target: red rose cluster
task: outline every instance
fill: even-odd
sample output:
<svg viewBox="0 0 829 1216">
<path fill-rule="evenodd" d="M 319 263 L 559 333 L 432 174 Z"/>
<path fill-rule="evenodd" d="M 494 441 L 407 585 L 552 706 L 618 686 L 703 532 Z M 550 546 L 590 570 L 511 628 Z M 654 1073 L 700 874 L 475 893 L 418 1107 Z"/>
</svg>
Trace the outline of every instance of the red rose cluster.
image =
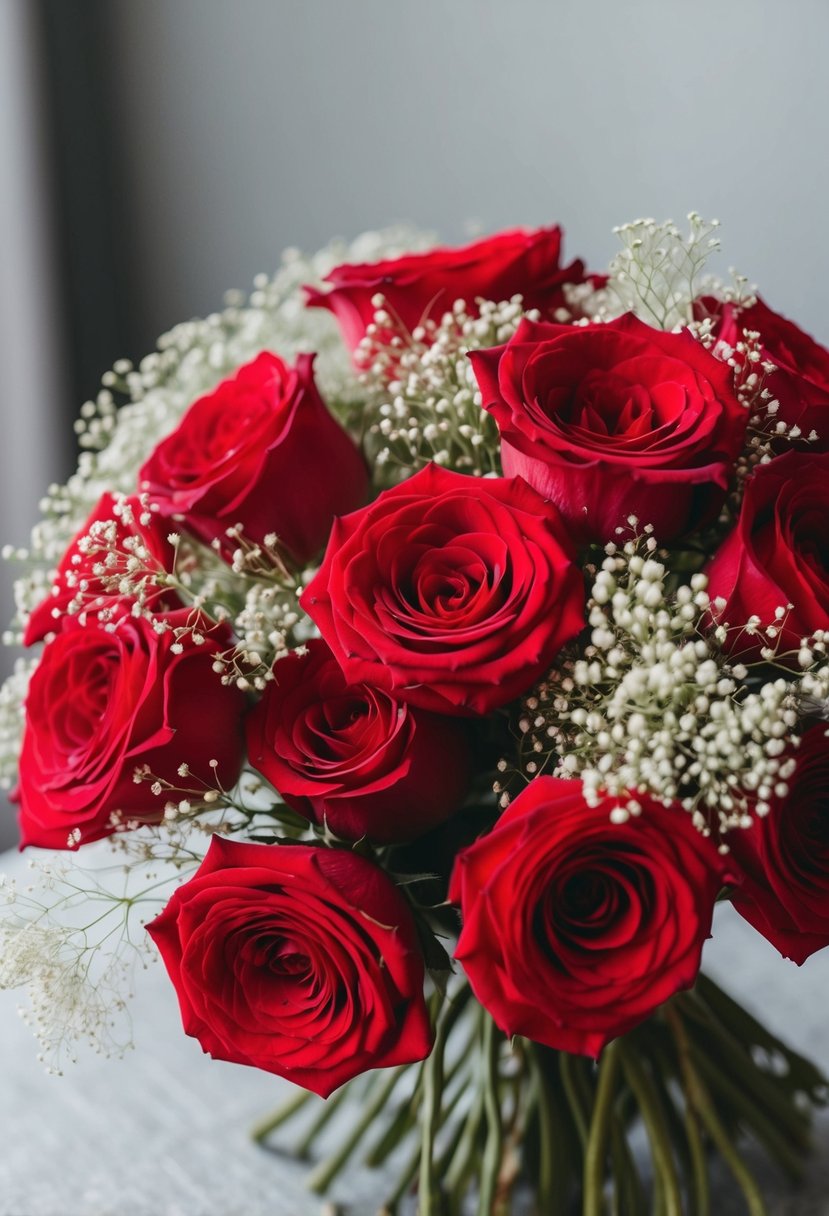
<svg viewBox="0 0 829 1216">
<path fill-rule="evenodd" d="M 436 250 L 370 266 L 340 266 L 308 303 L 332 311 L 352 351 L 370 328 L 376 294 L 409 330 L 464 301 L 522 299 L 535 312 L 504 345 L 470 354 L 482 405 L 498 426 L 503 477 L 474 477 L 429 464 L 373 497 L 366 460 L 317 390 L 311 355 L 290 364 L 266 351 L 189 406 L 178 427 L 149 453 L 130 498 L 104 497 L 59 564 L 51 596 L 30 615 L 25 641 L 47 641 L 29 689 L 18 793 L 23 844 L 65 848 L 163 818 L 153 781 L 174 786 L 182 760 L 228 791 L 246 764 L 313 827 L 304 841 L 277 846 L 215 837 L 203 863 L 150 927 L 178 992 L 185 1029 L 212 1055 L 270 1070 L 323 1095 L 367 1068 L 415 1061 L 430 1052 L 432 1032 L 424 998 L 425 961 L 419 912 L 392 877 L 410 842 L 433 832 L 436 869 L 468 800 L 477 810 L 513 717 L 512 708 L 586 630 L 584 571 L 634 516 L 666 545 L 695 541 L 705 554 L 716 619 L 740 628 L 754 615 L 769 625 L 782 604 L 781 652 L 796 651 L 804 635 L 829 628 L 829 551 L 826 535 L 829 453 L 829 353 L 759 301 L 745 310 L 699 301 L 700 316 L 714 317 L 716 341 L 734 346 L 742 330 L 758 331 L 787 423 L 822 436 L 817 448 L 796 448 L 756 467 L 730 530 L 721 521 L 746 443 L 747 418 L 729 363 L 689 332 L 663 332 L 628 314 L 609 322 L 562 323 L 567 284 L 585 283 L 581 261 L 562 268 L 560 229 L 505 233 L 460 250 Z M 740 912 L 798 962 L 829 941 L 829 747 L 821 724 L 805 734 L 792 782 L 725 856 L 683 810 L 635 790 L 642 812 L 634 821 L 611 815 L 619 799 L 586 800 L 580 781 L 537 775 L 501 816 L 489 802 L 489 829 L 458 852 L 441 876 L 462 920 L 456 954 L 476 996 L 504 1032 L 591 1057 L 696 978 L 717 895 L 728 886 Z M 178 532 L 231 566 L 238 543 L 275 546 L 303 589 L 300 603 L 319 635 L 275 662 L 263 691 L 221 681 L 213 668 L 233 639 L 230 625 L 209 620 L 209 604 L 190 605 L 176 573 L 177 538 Z M 756 630 L 731 628 L 725 645 L 748 660 L 760 652 Z M 118 590 L 118 561 L 99 556 L 103 542 L 133 574 L 132 593 Z M 137 552 L 147 567 L 146 594 L 134 594 Z"/>
<path fill-rule="evenodd" d="M 220 628 L 193 633 L 199 644 L 181 648 L 176 629 L 188 629 L 199 615 L 182 604 L 171 579 L 175 553 L 166 531 L 178 519 L 191 535 L 230 554 L 238 541 L 229 539 L 227 529 L 240 523 L 244 537 L 255 543 L 273 531 L 290 554 L 310 558 L 324 545 L 334 514 L 357 507 L 367 495 L 367 471 L 357 447 L 325 407 L 313 382 L 311 357 L 301 356 L 294 368 L 267 351 L 189 408 L 176 431 L 158 444 L 140 472 L 136 494 L 120 502 L 106 494 L 69 547 L 58 569 L 51 596 L 32 613 L 23 639 L 28 644 L 53 635 L 33 676 L 29 693 L 18 790 L 22 840 L 28 844 L 65 849 L 110 833 L 127 823 L 158 822 L 164 811 L 148 782 L 135 782 L 135 769 L 144 767 L 162 782 L 170 782 L 185 756 L 196 757 L 223 789 L 234 786 L 243 764 L 243 696 L 237 687 L 222 685 L 212 669 L 226 636 Z M 118 591 L 117 572 L 126 573 L 142 553 L 150 592 L 143 605 Z M 339 476 L 328 475 L 333 462 Z"/>
</svg>

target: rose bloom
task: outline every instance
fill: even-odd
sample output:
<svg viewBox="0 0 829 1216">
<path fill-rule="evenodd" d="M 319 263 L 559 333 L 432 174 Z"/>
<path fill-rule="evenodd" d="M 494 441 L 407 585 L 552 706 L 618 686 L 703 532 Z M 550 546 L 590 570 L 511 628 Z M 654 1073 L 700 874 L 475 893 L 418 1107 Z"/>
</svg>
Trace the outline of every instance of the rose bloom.
<svg viewBox="0 0 829 1216">
<path fill-rule="evenodd" d="M 796 766 L 786 797 L 773 799 L 768 816 L 755 819 L 750 829 L 732 831 L 728 839 L 734 857 L 742 870 L 742 880 L 731 897 L 738 911 L 786 957 L 801 965 L 811 954 L 829 944 L 829 742 L 826 722 L 809 727 L 794 755 Z"/>
<path fill-rule="evenodd" d="M 306 655 L 292 654 L 274 664 L 274 678 L 246 722 L 249 761 L 280 793 L 289 806 L 320 824 L 324 822 L 340 837 L 357 841 L 363 837 L 382 843 L 412 839 L 436 826 L 460 807 L 468 786 L 471 768 L 469 743 L 462 723 L 402 703 L 388 692 L 365 684 L 349 684 L 326 644 L 319 639 L 308 642 Z"/>
<path fill-rule="evenodd" d="M 741 309 L 730 303 L 723 303 L 709 296 L 697 301 L 695 312 L 698 317 L 710 316 L 715 320 L 715 335 L 733 348 L 741 341 L 744 330 L 758 332 L 763 358 L 775 364 L 775 370 L 766 379 L 765 386 L 779 403 L 775 419 L 800 428 L 803 438 L 816 434 L 809 444 L 810 451 L 829 449 L 829 351 L 791 321 L 774 311 L 759 296 L 751 307 Z"/>
<path fill-rule="evenodd" d="M 336 522 L 321 568 L 301 597 L 302 606 L 317 624 L 349 681 L 384 689 L 410 704 L 447 714 L 484 714 L 514 699 L 547 670 L 562 646 L 580 632 L 584 622 L 584 585 L 557 511 L 520 479 L 485 479 L 457 474 L 432 465 L 380 495 L 373 504 Z"/>
<path fill-rule="evenodd" d="M 411 913 L 401 894 L 378 867 L 352 852 L 304 845 L 239 844 L 214 835 L 205 859 L 195 876 L 178 888 L 158 918 L 148 926 L 176 989 L 185 1030 L 213 1057 L 273 1072 L 324 1097 L 365 1070 L 419 1061 L 429 1053 L 433 1037 L 423 995 L 424 969 Z"/>
<path fill-rule="evenodd" d="M 224 686 L 212 668 L 218 647 L 209 639 L 199 646 L 188 644 L 181 654 L 172 653 L 173 633 L 157 634 L 147 619 L 124 617 L 113 631 L 67 618 L 62 631 L 45 648 L 29 685 L 16 800 L 20 805 L 21 845 L 66 849 L 111 834 L 119 823 L 161 821 L 164 801 L 151 792 L 151 782 L 132 779 L 136 768 L 146 765 L 155 776 L 178 785 L 177 767 L 186 759 L 197 775 L 231 789 L 238 777 L 242 760 L 241 719 L 245 697 L 234 687 Z M 218 761 L 215 771 L 207 767 L 210 759 Z"/>
<path fill-rule="evenodd" d="M 521 293 L 525 309 L 535 308 L 550 316 L 565 303 L 563 285 L 584 282 L 584 264 L 578 260 L 563 268 L 560 264 L 563 231 L 557 226 L 532 230 L 516 229 L 488 237 L 462 248 L 439 248 L 373 264 L 337 266 L 327 277 L 328 291 L 306 288 L 308 305 L 329 309 L 336 317 L 347 345 L 353 350 L 365 335 L 376 311 L 372 299 L 381 292 L 388 306 L 410 333 L 427 319 L 437 320 L 459 300 L 464 300 L 474 316 L 476 298 L 500 302 Z"/>
<path fill-rule="evenodd" d="M 725 645 L 733 654 L 756 654 L 769 643 L 764 636 L 737 629 L 756 614 L 763 626 L 773 624 L 779 627 L 777 642 L 780 653 L 799 647 L 800 639 L 819 629 L 829 629 L 829 552 L 826 541 L 829 512 L 829 454 L 790 451 L 757 468 L 748 480 L 737 523 L 707 568 L 709 596 L 726 601 L 716 609 L 716 618 L 732 627 Z M 775 621 L 775 609 L 791 606 L 783 621 Z"/>
<path fill-rule="evenodd" d="M 147 566 L 154 571 L 172 571 L 175 553 L 167 538 L 170 524 L 156 513 L 145 510 L 136 495 L 120 499 L 109 493 L 104 493 L 86 522 L 71 542 L 58 567 L 50 595 L 31 612 L 23 637 L 24 645 L 31 645 L 59 629 L 61 618 L 73 603 L 81 602 L 80 611 L 89 615 L 100 613 L 110 620 L 129 612 L 134 601 L 112 589 L 112 579 L 126 572 L 136 542 L 148 552 Z M 161 615 L 182 610 L 182 604 L 175 592 L 162 586 L 153 586 L 148 578 L 145 606 Z M 108 549 L 117 549 L 120 555 L 116 565 L 106 564 L 107 585 L 95 569 L 105 563 Z M 104 543 L 110 535 L 115 539 L 114 547 Z"/>
<path fill-rule="evenodd" d="M 175 431 L 160 442 L 140 471 L 139 484 L 166 515 L 181 516 L 188 530 L 208 544 L 219 537 L 225 552 L 237 547 L 226 539 L 226 529 L 241 522 L 245 537 L 258 543 L 273 532 L 298 562 L 306 562 L 325 544 L 334 515 L 354 509 L 366 500 L 368 484 L 366 465 L 355 444 L 327 409 L 318 392 L 312 374 L 313 356 L 300 354 L 294 368 L 270 352 L 263 352 L 215 389 L 192 404 Z"/>
<path fill-rule="evenodd" d="M 477 998 L 506 1035 L 521 1035 L 559 1050 L 596 1057 L 608 1041 L 630 1030 L 679 989 L 691 987 L 698 973 L 703 943 L 710 933 L 714 903 L 725 878 L 724 864 L 711 842 L 695 830 L 686 811 L 669 809 L 638 794 L 642 816 L 620 826 L 610 823 L 609 812 L 618 799 L 593 808 L 585 803 L 580 782 L 541 776 L 531 781 L 488 833 L 459 855 L 450 884 L 450 900 L 460 905 L 463 925 L 456 952 Z"/>
<path fill-rule="evenodd" d="M 642 524 L 653 524 L 660 539 L 674 538 L 715 518 L 729 486 L 734 462 L 742 447 L 748 417 L 732 391 L 732 372 L 689 334 L 657 331 L 630 314 L 606 324 L 575 326 L 522 321 L 513 338 L 504 346 L 469 353 L 485 407 L 494 417 L 500 430 L 502 463 L 506 476 L 520 475 L 557 506 L 581 539 L 605 542 L 634 514 Z"/>
</svg>

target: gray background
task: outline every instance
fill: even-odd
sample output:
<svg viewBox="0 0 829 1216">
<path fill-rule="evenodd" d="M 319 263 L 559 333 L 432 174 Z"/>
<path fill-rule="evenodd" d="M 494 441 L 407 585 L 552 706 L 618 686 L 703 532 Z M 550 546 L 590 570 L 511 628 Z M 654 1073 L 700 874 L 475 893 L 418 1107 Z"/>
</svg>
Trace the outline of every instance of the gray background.
<svg viewBox="0 0 829 1216">
<path fill-rule="evenodd" d="M 287 244 L 309 247 L 397 219 L 411 219 L 458 241 L 469 219 L 491 228 L 559 219 L 566 227 L 569 249 L 601 265 L 615 247 L 611 226 L 640 215 L 681 218 L 691 208 L 722 219 L 729 258 L 762 283 L 768 297 L 829 337 L 826 233 L 829 7 L 820 0 L 695 0 L 597 0 L 583 4 L 555 0 L 395 0 L 235 0 L 144 0 L 139 4 L 117 0 L 118 58 L 144 281 L 161 325 L 214 306 L 225 285 L 243 285 Z"/>
</svg>

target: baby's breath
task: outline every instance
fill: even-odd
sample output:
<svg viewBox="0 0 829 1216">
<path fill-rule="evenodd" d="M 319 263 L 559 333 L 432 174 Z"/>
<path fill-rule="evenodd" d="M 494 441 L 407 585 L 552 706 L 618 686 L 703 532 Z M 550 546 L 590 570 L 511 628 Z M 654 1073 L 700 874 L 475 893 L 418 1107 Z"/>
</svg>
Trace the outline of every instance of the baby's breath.
<svg viewBox="0 0 829 1216">
<path fill-rule="evenodd" d="M 695 211 L 688 214 L 689 229 L 686 236 L 671 220 L 659 223 L 652 219 L 638 219 L 614 229 L 624 248 L 611 260 L 609 281 L 598 302 L 602 312 L 633 312 L 648 324 L 667 331 L 682 326 L 692 319 L 692 305 L 699 295 L 720 287 L 718 281 L 705 277 L 704 270 L 709 257 L 720 249 L 720 240 L 715 234 L 719 226 L 719 220 L 705 221 Z"/>
<path fill-rule="evenodd" d="M 25 722 L 24 705 L 30 679 L 37 665 L 37 659 L 19 658 L 15 663 L 13 672 L 0 687 L 0 789 L 9 790 L 15 784 L 21 744 Z"/>
<path fill-rule="evenodd" d="M 71 868 L 61 860 L 32 863 L 33 879 L 29 885 L 0 880 L 0 988 L 25 988 L 29 1003 L 21 1008 L 21 1015 L 32 1028 L 41 1046 L 40 1058 L 50 1072 L 60 1072 L 64 1062 L 75 1060 L 78 1048 L 85 1044 L 100 1054 L 120 1056 L 132 1045 L 128 1004 L 136 967 L 146 967 L 154 954 L 142 925 L 162 908 L 169 879 L 153 874 L 128 874 L 122 865 L 83 871 L 73 857 Z"/>
<path fill-rule="evenodd" d="M 587 801 L 597 805 L 605 793 L 627 799 L 613 814 L 622 819 L 642 812 L 636 795 L 646 795 L 668 806 L 678 805 L 691 814 L 698 829 L 719 839 L 730 829 L 748 826 L 753 814 L 767 814 L 772 798 L 786 795 L 806 697 L 825 705 L 829 688 L 823 636 L 801 641 L 799 660 L 803 675 L 767 673 L 766 664 L 780 661 L 776 646 L 786 608 L 782 605 L 776 622 L 765 626 L 758 620 L 732 626 L 717 617 L 721 605 L 710 603 L 705 575 L 698 573 L 671 592 L 671 574 L 651 535 L 607 545 L 605 557 L 595 574 L 586 610 L 590 634 L 586 644 L 570 650 L 523 702 L 518 724 L 518 770 L 528 780 L 542 771 L 582 780 Z M 748 666 L 727 656 L 722 645 L 744 629 L 766 637 L 763 665 Z M 509 776 L 498 780 L 503 805 L 509 801 Z"/>
<path fill-rule="evenodd" d="M 735 474 L 735 490 L 729 502 L 732 513 L 736 512 L 748 479 L 758 465 L 768 463 L 786 447 L 813 444 L 819 437 L 814 430 L 805 434 L 797 424 L 789 424 L 778 417 L 780 405 L 769 386 L 777 366 L 764 356 L 760 333 L 743 328 L 734 348 L 703 334 L 702 340 L 710 345 L 716 357 L 727 363 L 733 372 L 735 393 L 748 414 L 745 447 L 736 463 Z"/>
<path fill-rule="evenodd" d="M 430 462 L 465 473 L 482 476 L 500 473 L 499 439 L 496 424 L 481 404 L 481 397 L 467 352 L 507 342 L 525 314 L 519 296 L 500 303 L 478 300 L 474 314 L 461 299 L 437 321 L 427 319 L 410 334 L 389 308 L 381 295 L 374 296 L 375 316 L 357 353 L 363 369 L 360 379 L 366 397 L 358 406 L 368 454 L 376 469 L 375 479 L 381 484 L 393 484 Z"/>
</svg>

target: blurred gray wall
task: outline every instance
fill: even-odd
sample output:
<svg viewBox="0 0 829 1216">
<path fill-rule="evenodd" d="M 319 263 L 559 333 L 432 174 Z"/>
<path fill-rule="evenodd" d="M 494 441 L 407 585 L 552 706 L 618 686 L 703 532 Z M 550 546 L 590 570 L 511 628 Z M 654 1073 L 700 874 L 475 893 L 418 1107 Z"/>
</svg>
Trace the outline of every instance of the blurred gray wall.
<svg viewBox="0 0 829 1216">
<path fill-rule="evenodd" d="M 57 294 L 53 267 L 55 252 L 50 240 L 49 213 L 49 176 L 40 133 L 39 80 L 30 22 L 22 5 L 0 1 L 0 258 L 0 353 L 2 394 L 0 398 L 0 542 L 23 543 L 47 484 L 66 469 L 63 455 L 71 445 L 53 427 L 55 401 L 60 397 L 63 367 Z M 8 594 L 8 568 L 0 566 L 3 594 Z"/>
<path fill-rule="evenodd" d="M 0 386 L 0 543 L 24 544 L 38 509 L 38 503 L 49 483 L 68 472 L 67 454 L 72 440 L 59 434 L 64 421 L 56 403 L 61 402 L 64 367 L 57 284 L 54 267 L 57 252 L 50 241 L 50 178 L 42 133 L 39 70 L 35 37 L 29 10 L 15 0 L 0 0 Z M 0 632 L 5 629 L 13 609 L 12 585 L 16 566 L 0 561 Z M 0 795 L 0 848 L 12 843 L 17 833 L 5 797 Z M 12 668 L 13 654 L 0 648 L 0 680 Z"/>
<path fill-rule="evenodd" d="M 215 308 L 226 285 L 246 286 L 255 272 L 273 267 L 282 246 L 309 247 L 397 219 L 411 219 L 456 242 L 470 219 L 488 228 L 558 219 L 566 226 L 569 249 L 600 265 L 615 248 L 612 225 L 642 215 L 681 219 L 690 208 L 721 219 L 727 259 L 761 284 L 768 299 L 829 339 L 829 242 L 827 238 L 829 82 L 829 4 L 824 0 L 591 0 L 208 0 L 109 0 L 147 310 L 160 329 L 182 316 Z"/>
</svg>

